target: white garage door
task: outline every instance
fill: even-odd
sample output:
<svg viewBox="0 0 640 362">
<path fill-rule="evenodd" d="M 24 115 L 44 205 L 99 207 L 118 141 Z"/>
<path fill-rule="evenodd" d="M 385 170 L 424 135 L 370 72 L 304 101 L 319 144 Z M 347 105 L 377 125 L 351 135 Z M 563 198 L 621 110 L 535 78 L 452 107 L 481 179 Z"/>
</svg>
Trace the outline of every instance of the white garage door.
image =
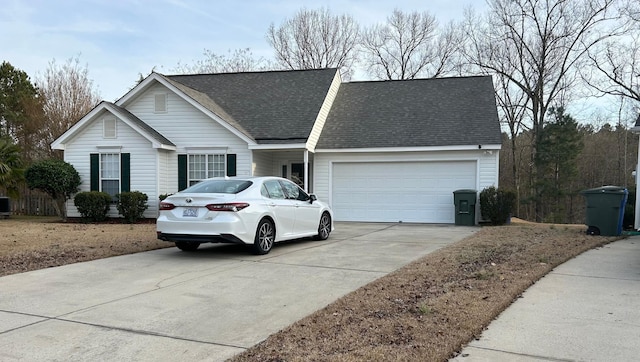
<svg viewBox="0 0 640 362">
<path fill-rule="evenodd" d="M 432 162 L 334 163 L 332 173 L 332 196 L 331 201 L 335 219 L 341 221 L 398 222 L 455 223 L 455 208 L 453 202 L 453 191 L 460 189 L 476 189 L 476 161 L 460 161 L 458 162 Z"/>
</svg>

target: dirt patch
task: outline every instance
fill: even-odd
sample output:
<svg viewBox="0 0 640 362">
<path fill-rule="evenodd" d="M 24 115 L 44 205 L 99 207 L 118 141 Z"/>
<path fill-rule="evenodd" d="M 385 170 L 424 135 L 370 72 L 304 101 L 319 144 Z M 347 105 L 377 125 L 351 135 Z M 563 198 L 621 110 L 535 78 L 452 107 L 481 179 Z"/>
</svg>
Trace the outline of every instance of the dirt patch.
<svg viewBox="0 0 640 362">
<path fill-rule="evenodd" d="M 360 361 L 364 360 L 445 361 L 456 354 L 467 343 L 478 336 L 489 323 L 527 288 L 556 266 L 585 251 L 620 238 L 600 237 L 585 235 L 585 226 L 545 225 L 512 220 L 511 226 L 485 227 L 470 237 L 433 253 L 361 288 L 275 334 L 258 345 L 235 357 L 232 361 Z M 16 218 L 0 221 L 0 276 L 72 263 L 167 247 L 174 245 L 156 240 L 155 224 L 97 224 L 63 223 L 51 218 Z"/>
</svg>

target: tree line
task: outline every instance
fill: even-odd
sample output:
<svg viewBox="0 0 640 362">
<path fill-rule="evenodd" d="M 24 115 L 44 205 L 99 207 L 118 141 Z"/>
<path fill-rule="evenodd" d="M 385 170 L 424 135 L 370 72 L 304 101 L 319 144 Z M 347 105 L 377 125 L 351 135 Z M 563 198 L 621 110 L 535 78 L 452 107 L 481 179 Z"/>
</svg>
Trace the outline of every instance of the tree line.
<svg viewBox="0 0 640 362">
<path fill-rule="evenodd" d="M 631 134 L 630 129 L 637 117 L 640 98 L 640 4 L 635 0 L 487 0 L 487 11 L 480 13 L 467 8 L 463 19 L 442 25 L 428 12 L 394 10 L 385 20 L 362 27 L 352 15 L 332 13 L 329 9 L 301 9 L 291 17 L 266 28 L 265 38 L 273 50 L 273 59 L 254 56 L 250 48 L 239 48 L 222 55 L 205 49 L 203 59 L 176 65 L 173 71 L 179 73 L 211 73 L 290 69 L 339 68 L 345 81 L 359 76 L 380 80 L 400 80 L 449 76 L 488 75 L 493 76 L 498 114 L 504 130 L 503 147 L 500 159 L 500 185 L 517 191 L 517 216 L 536 221 L 577 222 L 585 204 L 578 194 L 583 189 L 609 184 L 633 187 L 634 183 L 630 175 L 635 168 L 638 137 Z M 60 67 L 53 61 L 44 76 L 31 83 L 27 75 L 5 62 L 0 70 L 0 134 L 8 144 L 19 148 L 21 159 L 27 163 L 43 157 L 58 157 L 47 146 L 99 102 L 85 68 L 80 65 L 78 59 L 72 59 Z M 579 102 L 606 95 L 614 98 L 619 112 L 600 121 L 596 116 L 571 114 L 570 109 Z"/>
</svg>

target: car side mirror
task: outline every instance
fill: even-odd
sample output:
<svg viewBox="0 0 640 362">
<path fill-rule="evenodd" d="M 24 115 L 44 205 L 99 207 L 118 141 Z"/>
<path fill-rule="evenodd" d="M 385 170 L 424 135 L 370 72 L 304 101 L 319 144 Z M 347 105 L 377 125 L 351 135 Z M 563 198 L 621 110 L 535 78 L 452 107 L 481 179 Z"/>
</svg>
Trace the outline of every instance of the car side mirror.
<svg viewBox="0 0 640 362">
<path fill-rule="evenodd" d="M 309 203 L 311 203 L 311 204 L 318 199 L 317 198 L 314 194 L 310 194 L 312 195 L 309 195 Z"/>
</svg>

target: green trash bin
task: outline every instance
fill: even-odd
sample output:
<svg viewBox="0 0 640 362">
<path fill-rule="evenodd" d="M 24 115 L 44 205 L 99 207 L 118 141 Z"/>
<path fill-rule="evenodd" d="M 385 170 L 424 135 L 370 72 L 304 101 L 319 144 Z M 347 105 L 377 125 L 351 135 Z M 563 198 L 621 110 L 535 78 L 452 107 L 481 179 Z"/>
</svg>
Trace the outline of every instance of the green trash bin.
<svg viewBox="0 0 640 362">
<path fill-rule="evenodd" d="M 628 195 L 628 190 L 622 187 L 614 186 L 604 186 L 583 191 L 581 193 L 586 198 L 586 216 L 587 234 L 593 235 L 614 236 L 621 235 L 625 206 Z"/>
<path fill-rule="evenodd" d="M 470 189 L 464 189 L 462 190 L 457 190 L 453 192 L 454 196 L 455 214 L 455 225 L 475 226 L 475 208 L 477 197 L 477 191 Z"/>
</svg>

